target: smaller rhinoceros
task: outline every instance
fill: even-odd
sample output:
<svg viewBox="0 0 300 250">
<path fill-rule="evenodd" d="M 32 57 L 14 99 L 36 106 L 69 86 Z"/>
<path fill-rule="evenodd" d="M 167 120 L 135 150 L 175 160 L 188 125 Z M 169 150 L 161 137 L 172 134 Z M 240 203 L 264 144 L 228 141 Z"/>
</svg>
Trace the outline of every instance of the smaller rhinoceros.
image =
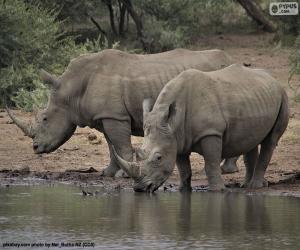
<svg viewBox="0 0 300 250">
<path fill-rule="evenodd" d="M 208 180 L 210 190 L 221 190 L 225 188 L 219 165 L 222 159 L 243 154 L 246 167 L 246 173 L 244 185 L 249 188 L 259 188 L 267 185 L 264 175 L 278 141 L 287 127 L 289 117 L 288 110 L 288 99 L 284 90 L 276 80 L 263 70 L 246 68 L 239 65 L 232 65 L 224 69 L 211 72 L 204 72 L 192 69 L 185 71 L 175 78 L 167 83 L 160 93 L 151 111 L 149 101 L 145 100 L 143 105 L 144 119 L 144 142 L 141 150 L 145 152 L 146 158 L 143 162 L 129 162 L 124 160 L 114 151 L 119 164 L 127 173 L 135 179 L 134 190 L 152 192 L 158 189 L 166 180 L 172 172 L 176 163 L 178 167 L 181 180 L 181 190 L 191 190 L 191 167 L 189 157 L 191 152 L 196 152 L 203 156 L 205 161 L 205 170 Z M 257 152 L 260 144 L 260 153 Z"/>
</svg>

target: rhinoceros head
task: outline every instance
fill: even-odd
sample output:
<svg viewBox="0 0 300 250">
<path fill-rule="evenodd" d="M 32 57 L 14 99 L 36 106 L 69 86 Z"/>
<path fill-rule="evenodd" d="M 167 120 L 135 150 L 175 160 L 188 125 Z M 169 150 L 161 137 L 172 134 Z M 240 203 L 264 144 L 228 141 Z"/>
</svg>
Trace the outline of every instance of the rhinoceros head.
<svg viewBox="0 0 300 250">
<path fill-rule="evenodd" d="M 31 137 L 33 140 L 33 148 L 34 152 L 38 154 L 45 153 L 49 153 L 55 150 L 70 138 L 76 129 L 76 125 L 71 122 L 70 115 L 68 110 L 62 99 L 57 92 L 59 88 L 60 82 L 58 78 L 50 74 L 43 70 L 41 70 L 41 78 L 45 84 L 51 87 L 51 92 L 47 107 L 46 109 L 38 111 L 35 117 L 35 121 L 34 121 L 29 124 L 19 119 L 7 108 L 7 112 L 10 117 L 17 126 L 23 131 L 25 135 Z"/>
<path fill-rule="evenodd" d="M 173 120 L 176 112 L 174 104 L 157 107 L 150 112 L 150 108 L 148 100 L 143 102 L 144 120 L 144 139 L 142 147 L 139 150 L 139 156 L 143 160 L 136 162 L 127 162 L 119 156 L 115 150 L 113 150 L 115 156 L 121 168 L 130 176 L 135 180 L 134 190 L 138 192 L 153 192 L 161 186 L 171 174 L 175 165 L 177 149 L 177 143 L 174 128 L 174 124 Z"/>
</svg>

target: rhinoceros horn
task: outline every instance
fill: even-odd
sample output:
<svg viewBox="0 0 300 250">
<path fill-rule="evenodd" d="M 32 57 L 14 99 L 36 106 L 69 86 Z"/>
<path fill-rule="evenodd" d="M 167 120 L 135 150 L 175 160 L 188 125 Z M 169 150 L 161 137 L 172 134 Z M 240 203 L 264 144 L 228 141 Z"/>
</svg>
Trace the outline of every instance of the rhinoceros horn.
<svg viewBox="0 0 300 250">
<path fill-rule="evenodd" d="M 115 157 L 117 161 L 119 166 L 131 177 L 134 179 L 138 179 L 141 175 L 141 162 L 129 162 L 120 157 L 116 151 L 114 146 L 112 146 L 112 150 Z"/>
<path fill-rule="evenodd" d="M 33 136 L 33 131 L 32 126 L 23 121 L 18 118 L 10 111 L 8 107 L 6 107 L 6 110 L 9 116 L 16 125 L 23 131 L 25 135 L 32 138 Z"/>
</svg>

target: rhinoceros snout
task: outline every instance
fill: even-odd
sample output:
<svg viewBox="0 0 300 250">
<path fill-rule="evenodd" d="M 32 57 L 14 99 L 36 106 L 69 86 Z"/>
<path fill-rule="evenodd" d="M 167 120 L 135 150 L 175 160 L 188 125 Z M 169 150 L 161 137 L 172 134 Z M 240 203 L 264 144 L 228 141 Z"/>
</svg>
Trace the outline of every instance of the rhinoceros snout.
<svg viewBox="0 0 300 250">
<path fill-rule="evenodd" d="M 149 192 L 151 193 L 155 191 L 152 187 L 153 187 L 153 183 L 151 182 L 146 183 L 148 184 L 140 183 L 135 184 L 133 188 L 135 192 Z"/>
</svg>

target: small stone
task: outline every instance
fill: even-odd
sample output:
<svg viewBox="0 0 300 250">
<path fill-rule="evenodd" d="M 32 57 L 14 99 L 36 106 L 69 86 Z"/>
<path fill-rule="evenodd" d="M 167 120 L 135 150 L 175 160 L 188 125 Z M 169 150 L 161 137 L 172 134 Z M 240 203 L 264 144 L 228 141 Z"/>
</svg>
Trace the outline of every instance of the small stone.
<svg viewBox="0 0 300 250">
<path fill-rule="evenodd" d="M 19 173 L 23 175 L 29 174 L 30 172 L 30 168 L 27 166 L 23 166 L 25 167 L 21 167 L 19 170 Z"/>
<path fill-rule="evenodd" d="M 89 141 L 93 141 L 97 139 L 97 135 L 93 133 L 90 133 L 90 135 L 89 133 L 87 137 Z"/>
</svg>

